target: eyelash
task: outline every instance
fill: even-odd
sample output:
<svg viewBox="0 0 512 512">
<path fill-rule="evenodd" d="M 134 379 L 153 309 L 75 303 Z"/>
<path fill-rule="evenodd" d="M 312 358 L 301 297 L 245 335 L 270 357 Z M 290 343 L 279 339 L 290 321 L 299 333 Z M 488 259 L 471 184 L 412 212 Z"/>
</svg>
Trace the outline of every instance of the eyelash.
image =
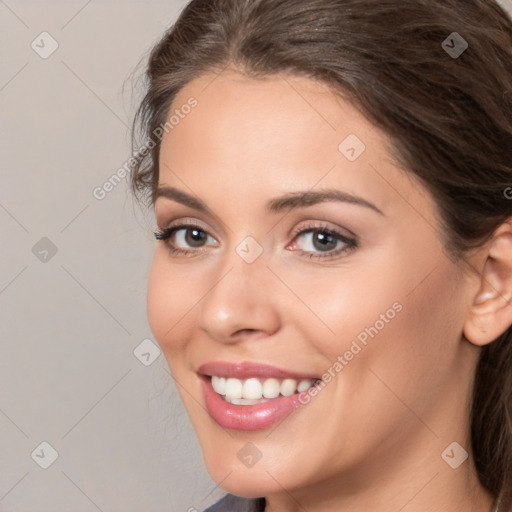
<svg viewBox="0 0 512 512">
<path fill-rule="evenodd" d="M 313 252 L 298 250 L 303 256 L 309 259 L 331 259 L 353 251 L 359 247 L 358 241 L 356 237 L 350 238 L 333 229 L 321 224 L 309 224 L 311 225 L 303 226 L 292 233 L 292 243 L 300 236 L 309 233 L 320 233 L 332 236 L 335 240 L 346 244 L 342 247 L 325 253 L 319 252 Z"/>
<path fill-rule="evenodd" d="M 293 234 L 292 244 L 300 235 L 311 233 L 322 233 L 333 237 L 337 241 L 342 242 L 346 245 L 340 249 L 338 249 L 324 253 L 298 250 L 305 257 L 309 259 L 332 259 L 342 254 L 351 252 L 359 247 L 357 238 L 350 238 L 324 225 L 311 225 L 296 230 Z M 172 255 L 193 256 L 198 254 L 202 250 L 189 250 L 176 247 L 169 240 L 175 233 L 183 229 L 196 229 L 210 236 L 208 232 L 200 226 L 192 224 L 181 224 L 154 232 L 155 238 L 159 241 L 163 241 Z"/>
</svg>

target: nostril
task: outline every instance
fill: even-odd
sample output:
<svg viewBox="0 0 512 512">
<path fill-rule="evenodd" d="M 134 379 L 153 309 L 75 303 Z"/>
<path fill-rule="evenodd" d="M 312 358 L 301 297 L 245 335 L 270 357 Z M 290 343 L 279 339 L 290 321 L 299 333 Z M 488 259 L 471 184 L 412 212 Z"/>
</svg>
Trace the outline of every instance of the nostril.
<svg viewBox="0 0 512 512">
<path fill-rule="evenodd" d="M 233 334 L 233 337 L 237 337 L 238 336 L 247 334 L 251 334 L 258 331 L 255 329 L 240 329 Z"/>
</svg>

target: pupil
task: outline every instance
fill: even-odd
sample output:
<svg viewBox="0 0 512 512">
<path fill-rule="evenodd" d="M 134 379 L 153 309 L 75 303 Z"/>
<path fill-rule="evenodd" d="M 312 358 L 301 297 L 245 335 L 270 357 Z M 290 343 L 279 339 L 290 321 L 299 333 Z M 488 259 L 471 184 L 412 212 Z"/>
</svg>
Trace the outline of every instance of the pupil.
<svg viewBox="0 0 512 512">
<path fill-rule="evenodd" d="M 186 237 L 187 244 L 188 244 L 193 247 L 201 247 L 206 237 L 206 235 L 203 231 L 196 229 L 188 229 L 186 235 L 185 239 Z"/>
<path fill-rule="evenodd" d="M 313 244 L 315 248 L 321 251 L 327 251 L 336 247 L 336 239 L 331 235 L 321 232 L 317 232 L 313 238 Z"/>
</svg>

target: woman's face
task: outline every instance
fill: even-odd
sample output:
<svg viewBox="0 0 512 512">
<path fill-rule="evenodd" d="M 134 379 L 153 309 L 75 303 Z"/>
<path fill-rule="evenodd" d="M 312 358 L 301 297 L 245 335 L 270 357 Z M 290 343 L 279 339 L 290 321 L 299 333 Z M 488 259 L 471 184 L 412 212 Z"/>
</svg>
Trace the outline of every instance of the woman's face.
<svg viewBox="0 0 512 512">
<path fill-rule="evenodd" d="M 386 145 L 386 137 L 349 104 L 335 96 L 326 87 L 304 78 L 288 76 L 254 80 L 229 70 L 218 75 L 206 74 L 181 89 L 168 116 L 175 115 L 161 145 L 159 193 L 154 206 L 159 229 L 176 228 L 157 244 L 149 280 L 148 312 L 151 328 L 169 364 L 188 413 L 199 439 L 210 475 L 225 489 L 239 495 L 255 496 L 324 486 L 327 491 L 343 481 L 356 485 L 402 471 L 407 479 L 412 467 L 427 480 L 436 473 L 453 471 L 440 455 L 453 441 L 468 449 L 468 395 L 477 354 L 477 348 L 462 340 L 463 323 L 479 282 L 465 277 L 443 251 L 434 202 L 423 186 L 395 166 Z M 324 379 L 314 389 L 304 390 L 316 379 Z M 456 447 L 455 458 L 464 454 Z"/>
</svg>

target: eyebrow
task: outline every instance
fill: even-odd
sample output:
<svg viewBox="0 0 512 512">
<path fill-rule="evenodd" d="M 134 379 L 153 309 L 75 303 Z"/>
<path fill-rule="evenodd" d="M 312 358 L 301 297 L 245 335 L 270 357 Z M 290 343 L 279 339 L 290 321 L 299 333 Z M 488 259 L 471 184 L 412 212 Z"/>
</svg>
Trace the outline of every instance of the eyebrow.
<svg viewBox="0 0 512 512">
<path fill-rule="evenodd" d="M 326 189 L 328 190 L 316 191 L 294 192 L 269 201 L 266 206 L 266 210 L 270 213 L 277 214 L 282 212 L 310 206 L 325 202 L 341 202 L 364 207 L 372 210 L 383 216 L 386 216 L 377 206 L 363 198 L 352 194 L 335 189 Z M 199 199 L 173 187 L 160 187 L 154 193 L 154 202 L 160 197 L 164 197 L 189 207 L 203 213 L 210 213 L 209 208 Z"/>
<path fill-rule="evenodd" d="M 203 202 L 197 198 L 184 192 L 172 187 L 161 187 L 155 190 L 153 197 L 153 203 L 160 197 L 164 197 L 168 199 L 172 200 L 196 210 L 203 213 L 209 213 L 209 210 Z"/>
<path fill-rule="evenodd" d="M 372 203 L 358 196 L 334 189 L 326 189 L 328 190 L 297 192 L 291 193 L 279 198 L 273 199 L 267 204 L 267 210 L 272 213 L 278 213 L 304 207 L 315 205 L 320 203 L 333 201 L 346 203 L 365 207 L 371 209 L 384 216 L 384 213 L 376 206 Z"/>
</svg>

